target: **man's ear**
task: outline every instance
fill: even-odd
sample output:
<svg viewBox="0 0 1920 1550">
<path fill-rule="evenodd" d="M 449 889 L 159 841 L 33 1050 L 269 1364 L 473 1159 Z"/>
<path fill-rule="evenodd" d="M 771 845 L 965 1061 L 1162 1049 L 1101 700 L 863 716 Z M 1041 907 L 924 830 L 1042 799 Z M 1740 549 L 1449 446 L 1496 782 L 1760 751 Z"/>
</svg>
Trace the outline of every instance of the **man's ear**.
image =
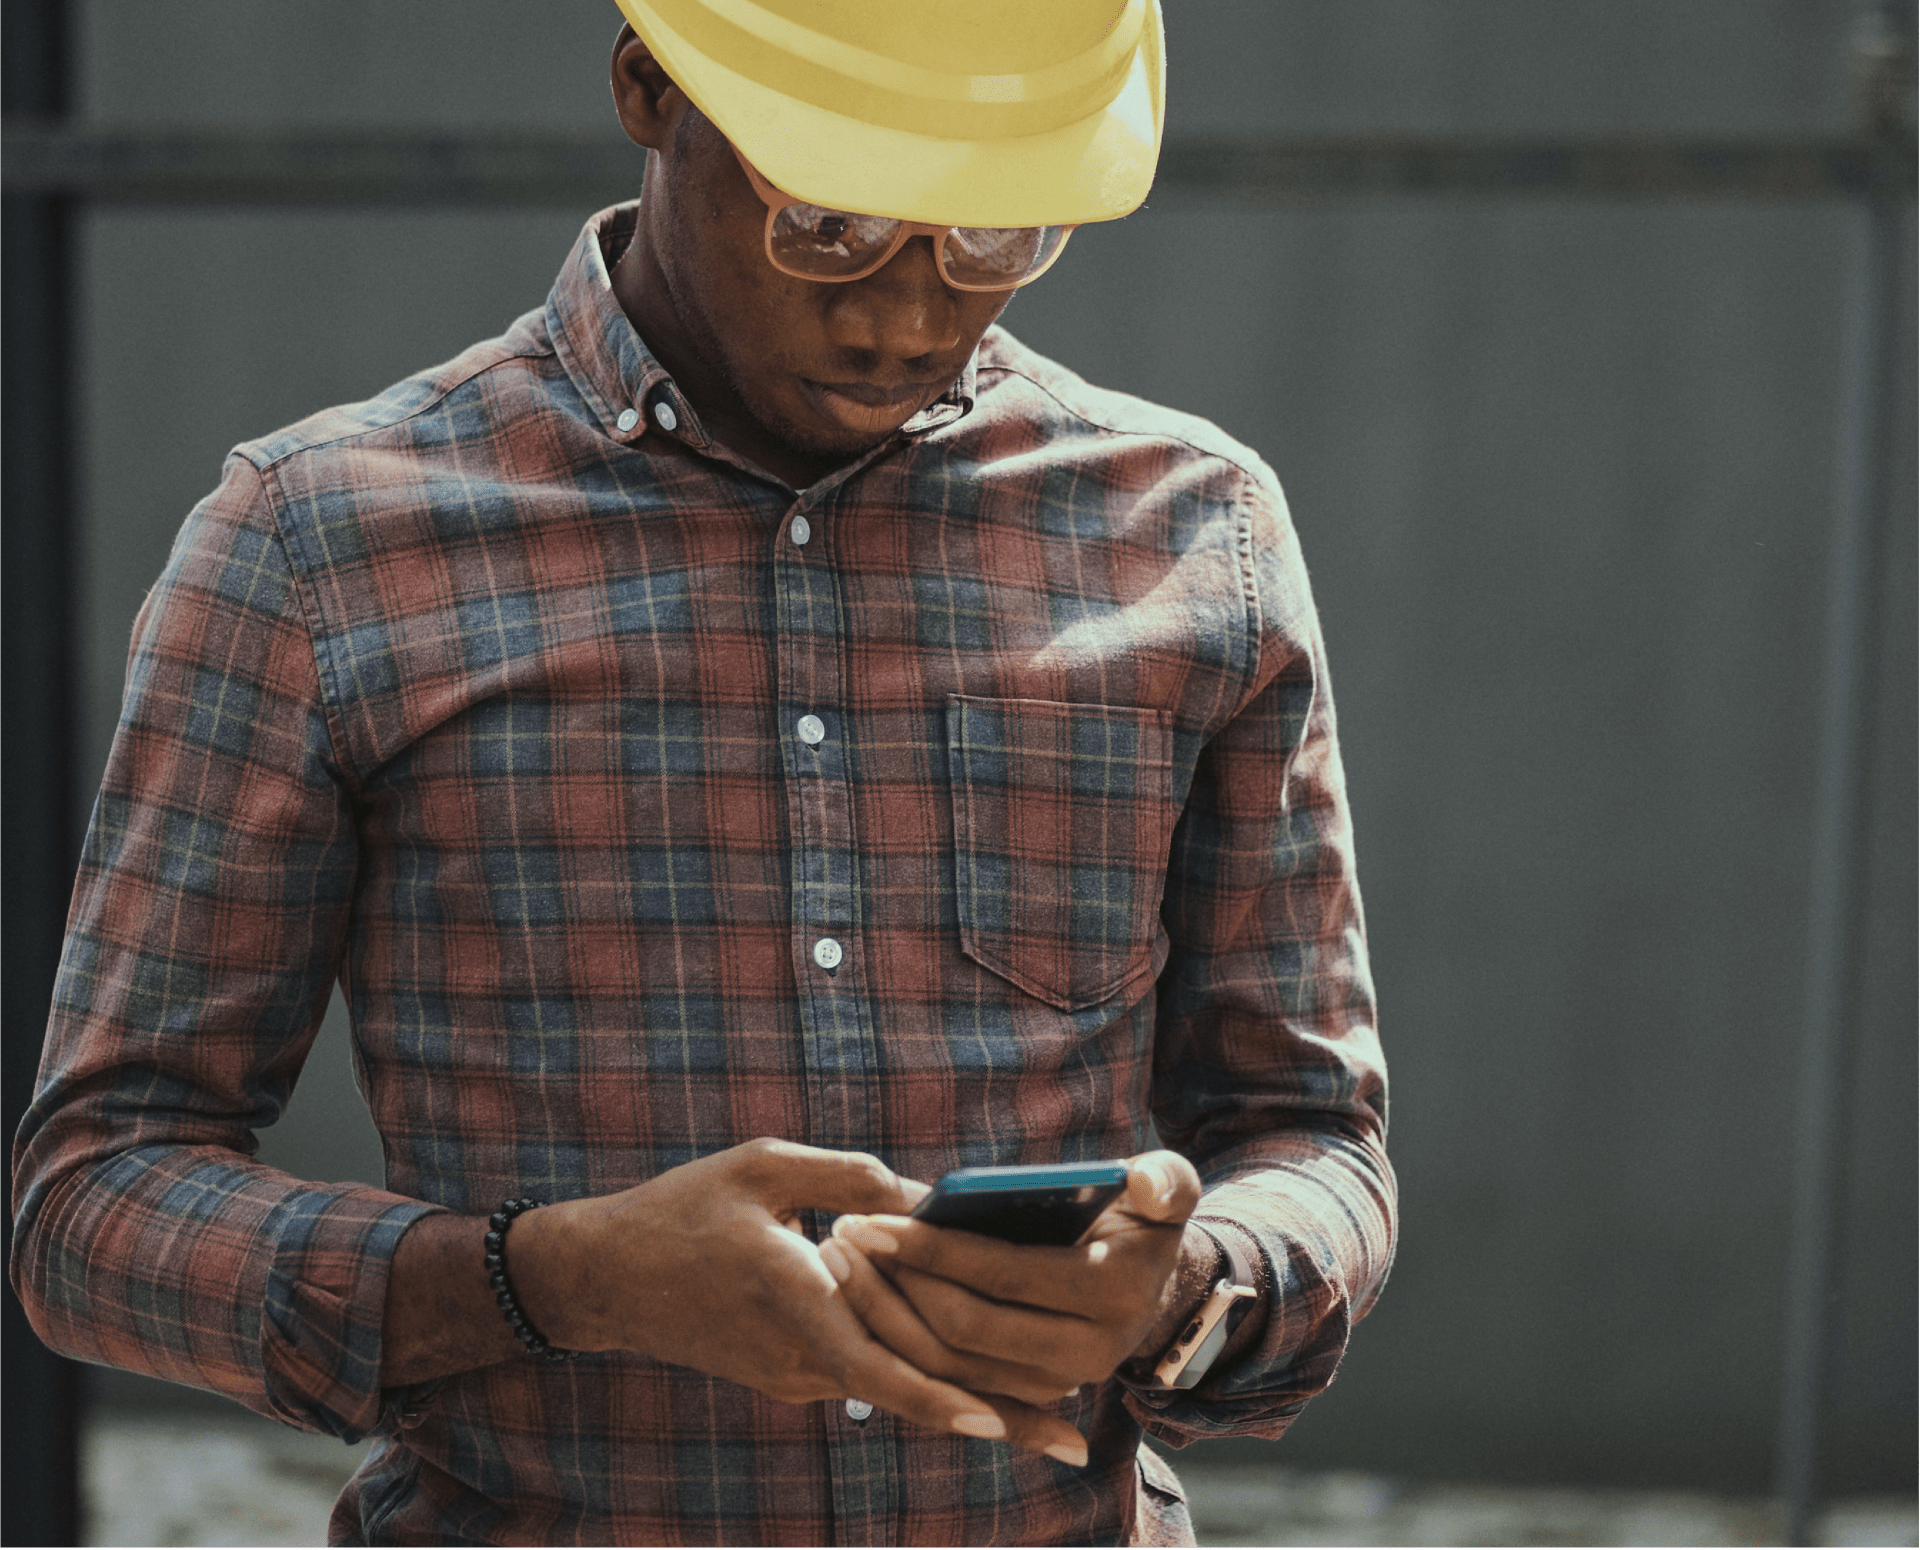
<svg viewBox="0 0 1920 1550">
<path fill-rule="evenodd" d="M 628 23 L 623 25 L 614 45 L 611 63 L 611 89 L 618 115 L 627 136 L 639 146 L 664 150 L 690 102 Z"/>
</svg>

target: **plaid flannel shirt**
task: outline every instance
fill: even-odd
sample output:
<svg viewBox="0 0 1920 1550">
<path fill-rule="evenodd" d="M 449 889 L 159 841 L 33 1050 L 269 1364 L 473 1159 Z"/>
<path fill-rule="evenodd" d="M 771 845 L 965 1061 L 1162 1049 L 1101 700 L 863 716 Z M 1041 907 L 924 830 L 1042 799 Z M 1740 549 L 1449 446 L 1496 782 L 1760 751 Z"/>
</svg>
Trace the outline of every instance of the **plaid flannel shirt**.
<svg viewBox="0 0 1920 1550">
<path fill-rule="evenodd" d="M 1324 652 L 1299 550 L 1271 470 L 1209 424 L 1090 386 L 993 329 L 954 388 L 883 446 L 797 493 L 716 444 L 614 302 L 606 266 L 632 229 L 629 206 L 591 221 L 544 307 L 444 366 L 235 450 L 218 489 L 189 516 L 135 630 L 124 710 L 84 851 L 36 1098 L 17 1138 L 15 1282 L 40 1333 L 61 1352 L 215 1390 L 299 1428 L 380 1440 L 335 1512 L 337 1542 L 1112 1543 L 1163 1532 L 1175 1483 L 1138 1440 L 1279 1434 L 1331 1372 L 1389 1265 L 1395 1194 L 1383 1151 L 1384 1089 Z M 1087 1469 L 826 1404 L 795 1406 L 630 1352 L 494 1365 L 400 1396 L 380 1390 L 381 1311 L 394 1244 L 422 1213 L 611 1192 L 759 1134 L 870 1152 L 922 1180 L 956 1166 L 1119 1157 L 1152 1145 L 1153 1130 L 1196 1163 L 1208 1188 L 1199 1215 L 1261 1268 L 1263 1333 L 1247 1358 L 1176 1397 L 1106 1383 L 1061 1406 L 1091 1441 Z M 303 1182 L 252 1161 L 256 1136 L 286 1105 L 336 977 L 348 995 L 360 1081 L 385 1147 L 386 1186 Z"/>
</svg>

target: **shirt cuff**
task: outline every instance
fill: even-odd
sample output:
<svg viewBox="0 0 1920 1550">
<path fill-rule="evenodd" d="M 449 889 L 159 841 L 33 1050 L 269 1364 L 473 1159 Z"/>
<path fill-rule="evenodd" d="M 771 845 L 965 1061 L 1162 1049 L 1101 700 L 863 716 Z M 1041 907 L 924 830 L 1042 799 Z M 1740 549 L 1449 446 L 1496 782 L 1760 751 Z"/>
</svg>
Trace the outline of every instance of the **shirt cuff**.
<svg viewBox="0 0 1920 1550">
<path fill-rule="evenodd" d="M 1234 1423 L 1240 1406 L 1229 1402 L 1222 1406 L 1220 1389 L 1250 1354 L 1259 1352 L 1272 1306 L 1271 1275 L 1257 1240 L 1237 1224 L 1221 1218 L 1196 1216 L 1190 1220 L 1216 1242 L 1220 1254 L 1210 1286 L 1233 1260 L 1227 1245 L 1232 1244 L 1240 1260 L 1250 1268 L 1256 1293 L 1228 1341 L 1239 1350 L 1235 1357 L 1223 1353 L 1196 1385 L 1187 1389 L 1165 1388 L 1121 1374 L 1125 1406 L 1147 1433 L 1175 1447 L 1184 1447 L 1198 1435 L 1227 1435 L 1239 1429 Z"/>
<path fill-rule="evenodd" d="M 438 1208 L 379 1190 L 353 1186 L 343 1190 L 298 1190 L 280 1199 L 262 1226 L 262 1239 L 274 1244 L 261 1313 L 259 1353 L 269 1411 L 294 1425 L 356 1442 L 382 1425 L 384 1400 L 380 1380 L 385 1302 L 393 1255 L 401 1236 L 416 1221 Z"/>
</svg>

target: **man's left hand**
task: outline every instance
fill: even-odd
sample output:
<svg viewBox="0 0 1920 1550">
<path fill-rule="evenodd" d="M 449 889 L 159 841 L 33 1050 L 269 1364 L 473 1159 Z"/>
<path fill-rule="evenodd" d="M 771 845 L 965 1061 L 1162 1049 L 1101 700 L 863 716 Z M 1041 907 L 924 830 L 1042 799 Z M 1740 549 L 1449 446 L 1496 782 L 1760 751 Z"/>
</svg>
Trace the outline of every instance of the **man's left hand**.
<svg viewBox="0 0 1920 1550">
<path fill-rule="evenodd" d="M 896 1215 L 842 1216 L 821 1253 L 853 1309 L 876 1338 L 919 1369 L 975 1392 L 998 1393 L 1036 1404 L 1056 1403 L 1090 1382 L 1104 1381 L 1127 1359 L 1148 1360 L 1171 1342 L 1180 1321 L 1205 1293 L 1218 1251 L 1211 1238 L 1186 1223 L 1200 1196 L 1200 1179 L 1187 1159 L 1164 1149 L 1131 1159 L 1126 1190 L 1072 1247 L 1024 1246 Z"/>
</svg>

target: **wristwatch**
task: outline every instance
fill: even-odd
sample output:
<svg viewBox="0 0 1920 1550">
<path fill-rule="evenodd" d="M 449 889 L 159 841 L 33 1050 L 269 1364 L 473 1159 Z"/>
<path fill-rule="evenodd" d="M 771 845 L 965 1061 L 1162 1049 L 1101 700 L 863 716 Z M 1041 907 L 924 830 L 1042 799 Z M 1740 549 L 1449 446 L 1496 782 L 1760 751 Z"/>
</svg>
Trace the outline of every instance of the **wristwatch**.
<svg viewBox="0 0 1920 1550">
<path fill-rule="evenodd" d="M 1191 1389 L 1204 1378 L 1257 1294 L 1252 1272 L 1235 1240 L 1209 1233 L 1228 1256 L 1231 1274 L 1220 1279 L 1156 1364 L 1152 1375 L 1156 1388 Z"/>
</svg>

